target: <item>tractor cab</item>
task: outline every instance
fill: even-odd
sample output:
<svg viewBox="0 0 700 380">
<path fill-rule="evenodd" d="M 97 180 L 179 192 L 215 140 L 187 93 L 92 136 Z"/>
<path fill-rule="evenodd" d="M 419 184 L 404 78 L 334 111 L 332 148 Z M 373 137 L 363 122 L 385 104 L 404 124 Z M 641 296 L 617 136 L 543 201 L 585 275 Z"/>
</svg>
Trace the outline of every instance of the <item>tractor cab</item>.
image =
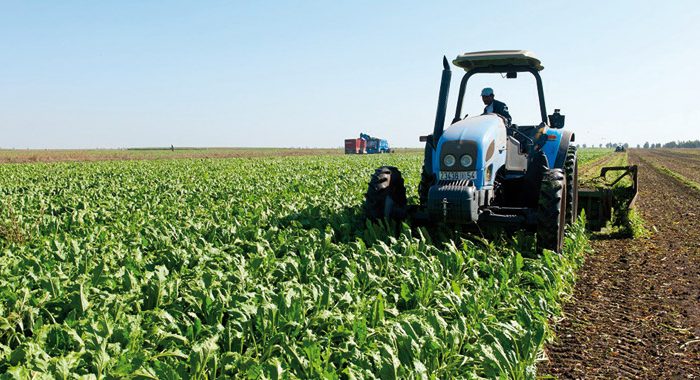
<svg viewBox="0 0 700 380">
<path fill-rule="evenodd" d="M 465 53 L 457 56 L 452 62 L 454 66 L 462 68 L 466 71 L 461 80 L 455 113 L 451 124 L 453 125 L 461 121 L 462 110 L 466 91 L 470 78 L 478 74 L 498 73 L 510 79 L 517 79 L 520 72 L 533 76 L 536 83 L 540 122 L 536 125 L 507 125 L 508 143 L 512 145 L 517 149 L 508 149 L 509 167 L 521 172 L 525 163 L 524 153 L 528 151 L 529 147 L 539 144 L 544 151 L 549 163 L 550 168 L 560 167 L 566 157 L 557 149 L 563 145 L 568 146 L 569 142 L 574 141 L 574 134 L 569 131 L 556 131 L 563 128 L 565 123 L 565 116 L 561 114 L 559 109 L 555 109 L 551 115 L 547 114 L 544 92 L 540 73 L 544 68 L 539 59 L 531 52 L 524 50 L 500 50 Z"/>
<path fill-rule="evenodd" d="M 464 69 L 466 72 L 461 81 L 458 99 L 458 103 L 452 123 L 459 121 L 468 81 L 473 75 L 484 73 L 497 73 L 504 75 L 510 79 L 514 79 L 518 78 L 518 73 L 531 73 L 536 80 L 541 118 L 543 123 L 547 123 L 545 100 L 543 90 L 542 81 L 539 72 L 544 69 L 539 60 L 529 51 L 504 50 L 502 51 L 491 51 L 467 53 L 459 55 L 453 61 L 453 65 Z"/>
</svg>

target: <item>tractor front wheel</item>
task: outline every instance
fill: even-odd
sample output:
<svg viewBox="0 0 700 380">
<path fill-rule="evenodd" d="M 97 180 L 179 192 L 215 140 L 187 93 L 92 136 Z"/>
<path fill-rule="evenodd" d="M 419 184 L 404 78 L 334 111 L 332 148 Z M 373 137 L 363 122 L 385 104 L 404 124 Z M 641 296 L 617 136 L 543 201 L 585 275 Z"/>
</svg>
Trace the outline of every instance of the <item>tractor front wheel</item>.
<svg viewBox="0 0 700 380">
<path fill-rule="evenodd" d="M 429 174 L 426 170 L 426 166 L 424 165 L 421 172 L 421 179 L 418 188 L 419 199 L 420 205 L 424 206 L 427 205 L 428 197 L 430 188 L 435 181 L 435 175 Z"/>
<path fill-rule="evenodd" d="M 375 170 L 375 172 L 371 177 L 365 197 L 365 201 L 364 208 L 366 217 L 371 220 L 388 219 L 401 220 L 406 217 L 407 207 L 406 189 L 404 183 L 401 173 L 396 167 L 388 166 L 383 166 Z"/>
<path fill-rule="evenodd" d="M 567 186 L 565 172 L 560 169 L 551 169 L 544 174 L 541 184 L 539 196 L 538 207 L 537 244 L 538 251 L 540 252 L 544 249 L 548 249 L 560 253 L 562 252 L 566 219 L 567 194 L 566 190 Z"/>
</svg>

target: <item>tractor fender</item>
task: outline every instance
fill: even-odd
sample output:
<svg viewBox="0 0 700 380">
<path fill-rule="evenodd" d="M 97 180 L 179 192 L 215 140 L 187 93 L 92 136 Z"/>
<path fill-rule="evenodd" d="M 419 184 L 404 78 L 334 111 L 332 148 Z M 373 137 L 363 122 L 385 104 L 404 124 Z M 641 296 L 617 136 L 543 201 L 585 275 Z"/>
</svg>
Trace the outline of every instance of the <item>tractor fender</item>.
<svg viewBox="0 0 700 380">
<path fill-rule="evenodd" d="M 575 135 L 572 131 L 565 130 L 561 131 L 561 136 L 554 164 L 552 168 L 563 168 L 566 159 L 567 153 L 569 147 L 571 142 L 575 141 Z"/>
</svg>

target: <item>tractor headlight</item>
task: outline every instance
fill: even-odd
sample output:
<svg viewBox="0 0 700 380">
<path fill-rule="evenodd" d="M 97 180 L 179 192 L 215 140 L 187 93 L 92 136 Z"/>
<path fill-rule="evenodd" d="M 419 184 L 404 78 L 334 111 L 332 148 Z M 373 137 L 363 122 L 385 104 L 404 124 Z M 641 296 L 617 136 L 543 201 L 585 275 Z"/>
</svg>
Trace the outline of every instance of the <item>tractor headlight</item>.
<svg viewBox="0 0 700 380">
<path fill-rule="evenodd" d="M 454 155 L 449 154 L 445 156 L 444 155 L 443 161 L 444 165 L 448 167 L 451 167 L 455 165 L 456 161 L 456 159 Z"/>
<path fill-rule="evenodd" d="M 467 154 L 463 155 L 462 155 L 460 159 L 460 164 L 464 167 L 469 167 L 473 162 L 473 160 L 471 156 Z"/>
</svg>

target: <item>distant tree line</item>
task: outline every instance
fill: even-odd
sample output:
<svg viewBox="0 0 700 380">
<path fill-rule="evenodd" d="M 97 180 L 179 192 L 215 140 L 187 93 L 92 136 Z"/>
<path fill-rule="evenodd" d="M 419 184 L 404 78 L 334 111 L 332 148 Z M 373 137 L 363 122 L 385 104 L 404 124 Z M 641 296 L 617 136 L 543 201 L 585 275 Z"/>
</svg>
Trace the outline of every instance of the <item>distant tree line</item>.
<svg viewBox="0 0 700 380">
<path fill-rule="evenodd" d="M 696 140 L 690 141 L 691 140 L 687 141 L 674 141 L 666 143 L 662 146 L 665 148 L 700 148 L 700 140 Z"/>
<path fill-rule="evenodd" d="M 642 147 L 643 149 L 666 148 L 700 148 L 700 140 L 694 140 L 692 141 L 674 141 L 663 144 L 659 143 L 653 143 L 645 142 Z"/>
</svg>

